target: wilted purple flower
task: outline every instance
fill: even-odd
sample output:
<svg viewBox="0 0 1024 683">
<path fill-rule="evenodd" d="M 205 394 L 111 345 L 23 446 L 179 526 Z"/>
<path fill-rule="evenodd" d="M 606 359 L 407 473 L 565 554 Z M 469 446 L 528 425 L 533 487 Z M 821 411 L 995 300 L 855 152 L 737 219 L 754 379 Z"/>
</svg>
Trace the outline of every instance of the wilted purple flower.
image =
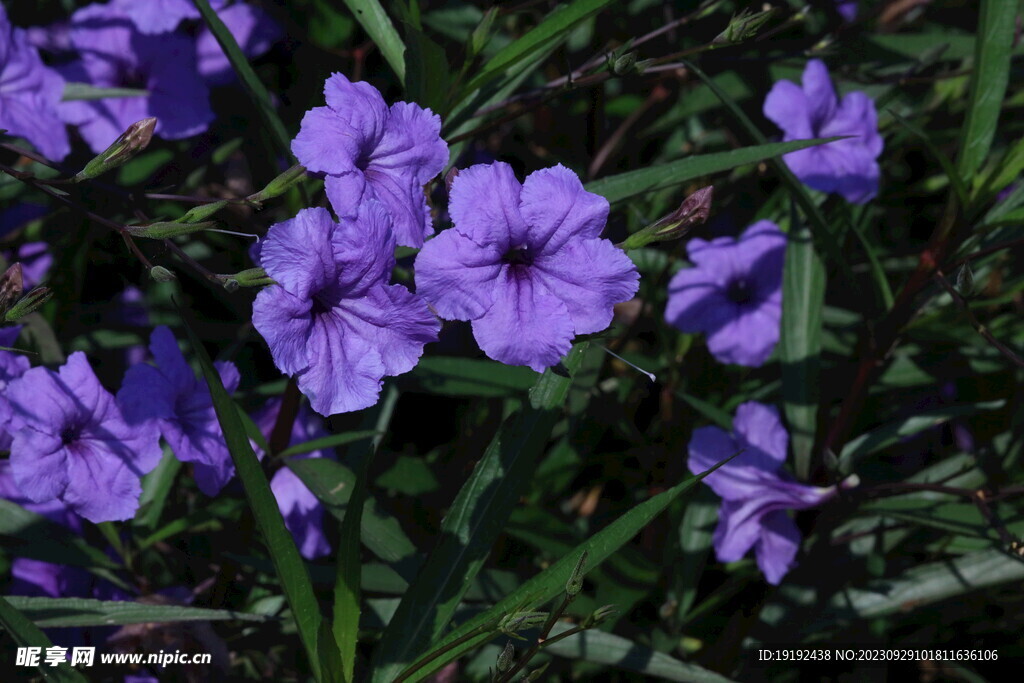
<svg viewBox="0 0 1024 683">
<path fill-rule="evenodd" d="M 455 225 L 426 244 L 416 259 L 417 290 L 447 319 L 470 320 L 479 346 L 489 357 L 509 365 L 526 365 L 539 372 L 556 364 L 567 353 L 575 336 L 605 330 L 613 318 L 613 304 L 628 300 L 637 291 L 639 275 L 629 258 L 608 240 L 599 237 L 606 224 L 610 205 L 604 198 L 584 190 L 576 174 L 561 165 L 533 172 L 521 185 L 509 164 L 500 162 L 463 169 L 452 184 L 449 209 Z"/>
<path fill-rule="evenodd" d="M 794 174 L 811 188 L 828 193 L 838 193 L 851 203 L 865 203 L 877 194 L 880 171 L 876 160 L 883 150 L 883 140 L 878 131 L 877 116 L 873 100 L 863 92 L 849 92 L 838 101 L 825 63 L 817 59 L 808 61 L 803 75 L 802 87 L 786 80 L 777 82 L 767 96 L 763 109 L 765 116 L 782 129 L 785 141 L 841 136 L 854 136 L 848 138 L 786 154 L 782 157 Z"/>
<path fill-rule="evenodd" d="M 282 38 L 285 32 L 262 8 L 240 2 L 218 10 L 218 15 L 235 39 L 245 56 L 251 59 L 260 56 L 269 50 L 273 44 Z M 223 85 L 233 82 L 236 78 L 236 73 L 212 32 L 204 23 L 197 36 L 196 41 L 198 71 L 210 85 Z"/>
<path fill-rule="evenodd" d="M 331 546 L 323 532 L 323 508 L 317 498 L 287 466 L 283 466 L 273 476 L 270 483 L 271 490 L 277 500 L 287 528 L 292 534 L 302 557 L 312 559 L 326 555 L 331 551 Z M 292 446 L 329 436 L 320 417 L 310 413 L 305 405 L 301 405 L 294 421 L 288 445 Z M 281 399 L 272 399 L 253 418 L 262 433 L 269 441 L 281 407 Z M 305 458 L 333 457 L 330 451 L 315 450 L 307 453 L 290 457 Z M 259 457 L 263 457 L 262 451 L 256 451 Z"/>
<path fill-rule="evenodd" d="M 83 352 L 74 352 L 57 373 L 42 367 L 30 369 L 8 386 L 7 395 L 13 411 L 11 461 L 15 482 L 24 495 L 37 503 L 58 499 L 78 514 L 94 522 L 129 519 L 135 515 L 141 490 L 140 478 L 155 467 L 160 460 L 159 433 L 152 425 L 129 426 L 126 422 L 112 395 L 101 386 Z"/>
<path fill-rule="evenodd" d="M 782 469 L 787 454 L 788 436 L 775 408 L 756 402 L 746 402 L 737 407 L 732 435 L 715 425 L 696 429 L 690 439 L 688 468 L 697 475 L 736 453 L 740 454 L 704 479 L 704 483 L 723 499 L 713 540 L 718 560 L 722 562 L 738 561 L 754 546 L 758 565 L 769 583 L 777 585 L 791 567 L 801 540 L 800 531 L 785 511 L 815 507 L 836 494 L 836 487 L 820 488 L 800 484 Z"/>
<path fill-rule="evenodd" d="M 234 467 L 205 381 L 198 379 L 185 360 L 171 331 L 166 326 L 159 326 L 152 332 L 150 348 L 157 365 L 140 364 L 129 367 L 117 397 L 126 421 L 132 426 L 154 421 L 179 461 L 194 463 L 197 486 L 207 495 L 215 496 L 234 474 Z M 216 362 L 215 366 L 228 393 L 236 389 L 240 379 L 237 368 L 231 362 Z"/>
<path fill-rule="evenodd" d="M 686 333 L 706 332 L 708 349 L 718 361 L 753 367 L 763 364 L 778 342 L 781 316 L 782 280 L 786 237 L 771 221 L 757 221 L 738 238 L 722 237 L 711 240 L 693 239 L 687 245 L 688 254 L 695 267 L 680 270 L 670 281 L 665 317 L 670 324 Z"/>
<path fill-rule="evenodd" d="M 314 410 L 323 415 L 362 409 L 377 402 L 383 376 L 405 373 L 416 365 L 425 343 L 436 340 L 440 325 L 423 300 L 400 285 L 388 285 L 394 262 L 394 239 L 388 214 L 382 205 L 373 200 L 360 204 L 357 217 L 334 222 L 327 209 L 304 209 L 294 218 L 272 226 L 262 246 L 260 257 L 263 268 L 278 284 L 264 288 L 257 296 L 253 308 L 253 324 L 267 341 L 276 366 L 285 374 L 296 376 L 299 389 L 308 397 Z"/>
<path fill-rule="evenodd" d="M 12 442 L 10 431 L 11 422 L 13 415 L 10 403 L 7 398 L 7 389 L 10 383 L 24 374 L 30 367 L 29 359 L 22 354 L 10 351 L 0 350 L 0 450 L 9 450 Z M 0 347 L 13 348 L 23 326 L 0 328 Z M 0 460 L 0 468 L 5 463 Z M 0 486 L 0 496 L 4 495 Z"/>
<path fill-rule="evenodd" d="M 340 73 L 335 73 L 325 82 L 326 107 L 315 107 L 304 115 L 300 131 L 292 143 L 292 152 L 309 171 L 326 174 L 325 189 L 334 210 L 338 216 L 352 216 L 363 202 L 373 198 L 381 202 L 392 216 L 396 241 L 399 245 L 419 247 L 433 231 L 423 187 L 443 169 L 448 159 L 448 146 L 440 137 L 441 119 L 429 110 L 408 102 L 398 102 L 388 108 L 378 90 L 366 82 L 353 83 Z"/>
<path fill-rule="evenodd" d="M 204 132 L 213 118 L 207 86 L 198 73 L 195 61 L 195 43 L 189 36 L 175 33 L 148 35 L 139 32 L 121 9 L 111 5 L 92 4 L 72 14 L 71 41 L 81 58 L 60 68 L 68 80 L 109 88 L 133 88 L 147 90 L 149 95 L 63 102 L 60 111 L 65 121 L 79 127 L 80 133 L 95 153 L 102 152 L 132 124 L 148 117 L 157 117 L 156 135 L 165 139 L 180 139 Z"/>
<path fill-rule="evenodd" d="M 61 160 L 70 152 L 70 144 L 65 127 L 58 114 L 58 106 L 63 95 L 64 80 L 58 73 L 44 65 L 35 47 L 30 44 L 23 30 L 10 25 L 4 6 L 0 6 L 0 129 L 6 129 L 9 135 L 25 138 L 45 156 L 54 160 Z"/>
</svg>

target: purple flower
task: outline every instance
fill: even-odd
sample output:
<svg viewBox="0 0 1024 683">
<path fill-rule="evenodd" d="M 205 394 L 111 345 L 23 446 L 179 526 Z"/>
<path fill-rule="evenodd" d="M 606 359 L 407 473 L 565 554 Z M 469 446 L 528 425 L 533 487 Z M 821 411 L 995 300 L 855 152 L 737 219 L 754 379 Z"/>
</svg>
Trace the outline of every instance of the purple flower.
<svg viewBox="0 0 1024 683">
<path fill-rule="evenodd" d="M 325 190 L 337 216 L 351 216 L 362 203 L 373 197 L 381 202 L 392 216 L 397 244 L 419 248 L 433 231 L 423 187 L 443 169 L 448 159 L 448 147 L 440 137 L 441 119 L 429 110 L 408 102 L 398 102 L 388 108 L 378 90 L 366 82 L 351 83 L 343 74 L 335 73 L 325 82 L 326 107 L 315 107 L 304 115 L 300 131 L 292 143 L 292 152 L 309 171 L 326 174 Z"/>
<path fill-rule="evenodd" d="M 858 10 L 858 2 L 855 0 L 836 0 L 836 10 L 846 22 L 853 22 L 856 18 Z"/>
<path fill-rule="evenodd" d="M 9 24 L 5 8 L 0 5 L 0 129 L 6 129 L 8 134 L 25 138 L 45 156 L 54 160 L 61 160 L 70 152 L 70 144 L 65 127 L 58 115 L 58 106 L 63 94 L 64 80 L 58 73 L 44 65 L 35 47 L 30 44 L 24 31 Z"/>
<path fill-rule="evenodd" d="M 140 33 L 148 35 L 157 34 L 173 31 L 181 21 L 188 19 L 199 19 L 201 15 L 192 0 L 113 0 L 110 5 L 119 9 L 129 18 Z M 215 5 L 220 4 L 215 0 L 211 4 Z"/>
<path fill-rule="evenodd" d="M 161 433 L 179 461 L 194 463 L 197 484 L 206 495 L 215 496 L 234 475 L 234 467 L 205 381 L 198 379 L 185 360 L 171 331 L 161 325 L 153 331 L 149 346 L 157 365 L 139 364 L 129 368 L 117 397 L 126 421 L 133 426 L 155 420 Z M 216 366 L 227 391 L 233 393 L 239 382 L 239 373 L 231 362 L 217 362 Z"/>
<path fill-rule="evenodd" d="M 95 522 L 130 519 L 135 515 L 141 490 L 140 478 L 155 467 L 161 456 L 158 431 L 150 425 L 131 426 L 127 424 L 112 395 L 101 386 L 83 352 L 74 352 L 57 373 L 42 367 L 30 369 L 8 386 L 7 395 L 13 411 L 11 461 L 15 482 L 24 495 L 36 503 L 57 499 L 88 520 Z"/>
<path fill-rule="evenodd" d="M 138 327 L 148 327 L 150 323 L 148 314 L 144 305 L 144 295 L 142 291 L 133 285 L 129 285 L 114 299 L 118 304 L 114 312 L 116 322 Z M 145 361 L 147 353 L 144 345 L 133 345 L 125 348 L 125 362 L 128 367 Z"/>
<path fill-rule="evenodd" d="M 304 209 L 294 218 L 272 226 L 259 254 L 263 268 L 278 284 L 264 288 L 257 296 L 253 308 L 253 324 L 267 341 L 275 364 L 283 373 L 297 377 L 300 390 L 308 397 L 314 410 L 323 415 L 358 410 L 374 404 L 378 398 L 383 376 L 405 373 L 416 365 L 425 343 L 436 340 L 440 325 L 423 300 L 400 285 L 388 284 L 394 261 L 394 239 L 387 211 L 376 200 L 361 203 L 357 217 L 335 223 L 325 208 Z"/>
<path fill-rule="evenodd" d="M 283 466 L 275 473 L 270 482 L 272 492 L 277 500 L 287 528 L 292 534 L 302 557 L 312 559 L 326 555 L 331 552 L 331 546 L 323 532 L 323 508 L 317 498 L 287 466 Z M 302 405 L 294 421 L 288 446 L 296 445 L 328 436 L 322 420 Z M 253 419 L 266 439 L 270 438 L 281 407 L 281 399 L 273 399 L 263 406 Z M 332 457 L 329 451 L 318 450 L 291 457 L 302 458 Z M 260 458 L 264 453 L 257 451 Z"/>
<path fill-rule="evenodd" d="M 22 354 L 10 351 L 0 350 L 0 450 L 9 450 L 12 442 L 10 430 L 13 415 L 11 405 L 7 398 L 7 389 L 10 383 L 24 374 L 30 367 L 29 359 Z M 0 329 L 0 347 L 13 348 L 23 326 L 15 326 Z M 2 484 L 0 486 L 0 496 L 4 496 Z M 0 460 L 0 468 L 5 463 Z"/>
<path fill-rule="evenodd" d="M 754 546 L 758 565 L 769 583 L 777 585 L 792 566 L 801 538 L 799 529 L 785 511 L 815 507 L 836 494 L 836 487 L 820 488 L 800 484 L 782 469 L 787 454 L 788 436 L 775 408 L 756 402 L 746 402 L 737 407 L 732 435 L 716 426 L 701 427 L 694 431 L 689 444 L 688 468 L 695 474 L 702 473 L 737 452 L 742 453 L 702 480 L 723 499 L 719 512 L 719 521 L 712 540 L 720 563 L 738 561 Z"/>
<path fill-rule="evenodd" d="M 764 363 L 778 342 L 782 299 L 782 277 L 786 237 L 771 221 L 757 221 L 738 238 L 722 237 L 708 241 L 693 238 L 687 245 L 688 255 L 696 267 L 680 270 L 670 281 L 665 317 L 670 324 L 687 333 L 706 332 L 709 351 L 721 362 L 756 367 Z"/>
<path fill-rule="evenodd" d="M 561 165 L 536 171 L 520 184 L 509 165 L 499 162 L 488 165 L 476 165 L 462 171 L 452 184 L 449 209 L 455 225 L 426 244 L 416 259 L 417 290 L 447 319 L 470 320 L 477 343 L 489 357 L 509 365 L 527 365 L 539 372 L 556 364 L 568 352 L 575 335 L 599 332 L 611 324 L 614 304 L 630 299 L 637 291 L 639 275 L 629 258 L 608 240 L 599 237 L 606 224 L 610 205 L 604 198 L 584 190 L 576 174 Z"/>
<path fill-rule="evenodd" d="M 854 136 L 849 138 L 786 154 L 783 158 L 794 174 L 811 188 L 828 193 L 838 193 L 851 203 L 865 203 L 877 194 L 880 170 L 876 160 L 883 150 L 883 140 L 878 131 L 877 116 L 873 100 L 863 92 L 850 92 L 838 100 L 824 62 L 811 59 L 803 72 L 802 87 L 785 80 L 777 82 L 768 94 L 763 107 L 765 116 L 782 129 L 785 141 L 837 136 Z"/>
<path fill-rule="evenodd" d="M 273 44 L 282 38 L 284 33 L 281 27 L 263 10 L 255 6 L 244 3 L 238 3 L 217 11 L 219 16 L 231 33 L 247 58 L 255 58 L 267 52 Z M 197 36 L 196 42 L 198 71 L 210 85 L 226 85 L 237 79 L 233 67 L 214 36 L 207 26 L 203 25 Z"/>
<path fill-rule="evenodd" d="M 26 292 L 45 280 L 53 261 L 53 257 L 49 250 L 49 245 L 45 242 L 33 242 L 23 244 L 18 248 L 17 256 L 14 260 L 22 264 L 23 284 Z"/>
<path fill-rule="evenodd" d="M 69 80 L 101 87 L 137 88 L 147 90 L 149 95 L 62 103 L 60 111 L 65 121 L 79 127 L 79 131 L 94 152 L 100 153 L 133 123 L 148 117 L 157 117 L 156 134 L 165 139 L 180 139 L 204 132 L 213 118 L 207 86 L 198 73 L 195 61 L 195 42 L 187 36 L 174 33 L 147 35 L 139 32 L 125 14 L 115 6 L 94 4 L 80 9 L 72 15 L 71 40 L 81 59 L 63 66 L 62 71 Z"/>
</svg>

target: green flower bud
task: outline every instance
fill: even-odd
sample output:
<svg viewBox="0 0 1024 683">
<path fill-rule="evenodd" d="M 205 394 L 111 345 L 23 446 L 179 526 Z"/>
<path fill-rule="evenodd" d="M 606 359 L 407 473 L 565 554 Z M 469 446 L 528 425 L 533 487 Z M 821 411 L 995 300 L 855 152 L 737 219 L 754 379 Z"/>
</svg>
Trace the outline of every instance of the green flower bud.
<svg viewBox="0 0 1024 683">
<path fill-rule="evenodd" d="M 6 322 L 14 322 L 28 315 L 36 310 L 52 297 L 53 292 L 48 287 L 36 287 L 7 311 L 4 317 Z"/>
<path fill-rule="evenodd" d="M 191 223 L 182 223 L 175 221 L 159 221 L 148 224 L 124 226 L 131 236 L 155 239 L 165 239 L 176 236 L 190 234 L 212 228 L 217 225 L 215 221 L 210 221 Z"/>
<path fill-rule="evenodd" d="M 711 42 L 716 45 L 737 43 L 755 36 L 763 25 L 777 12 L 777 8 L 772 7 L 764 11 L 753 13 L 746 9 L 733 16 L 727 28 Z"/>
<path fill-rule="evenodd" d="M 228 202 L 224 200 L 196 205 L 175 222 L 188 223 L 195 223 L 202 222 L 228 205 Z"/>
<path fill-rule="evenodd" d="M 123 133 L 105 150 L 89 162 L 74 178 L 75 183 L 96 177 L 122 165 L 148 146 L 153 136 L 157 120 L 154 116 L 134 123 Z"/>
<path fill-rule="evenodd" d="M 229 291 L 235 291 L 241 287 L 261 287 L 276 284 L 274 280 L 268 276 L 263 268 L 252 268 L 229 275 L 219 275 L 218 277 L 222 282 L 224 287 Z"/>
<path fill-rule="evenodd" d="M 282 195 L 289 189 L 304 179 L 307 170 L 302 165 L 296 164 L 269 182 L 262 190 L 247 197 L 246 201 L 260 206 L 264 201 Z"/>
<path fill-rule="evenodd" d="M 498 657 L 496 663 L 496 667 L 499 673 L 504 673 L 512 667 L 515 651 L 512 641 L 508 641 L 506 645 Z"/>
<path fill-rule="evenodd" d="M 160 266 L 156 266 L 151 269 L 149 273 L 153 280 L 160 282 L 170 282 L 176 280 L 176 276 L 167 268 Z"/>
</svg>

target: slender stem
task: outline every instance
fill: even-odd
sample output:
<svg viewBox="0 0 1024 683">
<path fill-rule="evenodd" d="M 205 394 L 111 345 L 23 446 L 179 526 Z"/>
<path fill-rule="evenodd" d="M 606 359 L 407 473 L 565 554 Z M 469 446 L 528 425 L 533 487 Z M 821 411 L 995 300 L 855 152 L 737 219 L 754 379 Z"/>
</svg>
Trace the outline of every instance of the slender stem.
<svg viewBox="0 0 1024 683">
<path fill-rule="evenodd" d="M 394 679 L 393 683 L 400 683 L 405 680 L 428 664 L 432 662 L 453 649 L 467 642 L 492 629 L 494 624 L 489 624 L 477 628 L 452 641 L 426 656 L 416 661 Z"/>
<path fill-rule="evenodd" d="M 511 669 L 497 678 L 495 683 L 507 683 L 513 679 L 515 675 L 525 667 L 540 650 L 547 640 L 551 630 L 564 613 L 573 600 L 573 596 L 565 594 L 558 608 L 551 612 L 537 639 L 527 652 L 521 657 Z"/>
<path fill-rule="evenodd" d="M 996 338 L 983 323 L 979 321 L 962 295 L 948 282 L 941 269 L 937 269 L 934 275 L 935 279 L 951 297 L 968 319 L 970 323 L 978 333 L 982 337 L 1002 355 L 1019 367 L 1024 368 L 1024 359 Z"/>
<path fill-rule="evenodd" d="M 1024 245 L 1024 237 L 1016 239 L 990 246 L 959 258 L 945 266 L 945 270 L 951 270 L 963 264 L 1003 250 L 1013 248 L 1019 246 Z"/>
</svg>

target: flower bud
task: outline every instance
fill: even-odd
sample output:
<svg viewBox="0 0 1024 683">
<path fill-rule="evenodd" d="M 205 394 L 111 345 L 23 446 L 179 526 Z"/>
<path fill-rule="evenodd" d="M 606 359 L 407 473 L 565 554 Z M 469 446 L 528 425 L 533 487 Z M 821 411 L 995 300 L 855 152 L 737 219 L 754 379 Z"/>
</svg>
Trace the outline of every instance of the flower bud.
<svg viewBox="0 0 1024 683">
<path fill-rule="evenodd" d="M 519 631 L 543 625 L 546 621 L 549 615 L 545 612 L 514 612 L 503 617 L 498 625 L 498 630 L 506 635 L 521 639 L 516 633 Z"/>
<path fill-rule="evenodd" d="M 709 217 L 713 196 L 713 186 L 708 186 L 700 189 L 688 196 L 677 210 L 627 238 L 620 246 L 626 250 L 642 247 L 654 242 L 678 239 L 687 233 L 693 226 L 703 224 Z"/>
<path fill-rule="evenodd" d="M 964 298 L 968 299 L 972 297 L 975 291 L 975 280 L 974 275 L 969 263 L 964 263 L 956 275 L 955 280 L 955 288 Z"/>
<path fill-rule="evenodd" d="M 135 237 L 141 237 L 155 239 L 165 239 L 176 236 L 189 234 L 213 228 L 216 224 L 216 221 L 210 221 L 191 223 L 182 223 L 174 221 L 160 221 L 147 224 L 124 226 L 128 233 Z"/>
<path fill-rule="evenodd" d="M 167 268 L 160 266 L 154 266 L 149 273 L 151 278 L 158 282 L 170 282 L 176 280 L 176 276 Z"/>
<path fill-rule="evenodd" d="M 258 205 L 267 200 L 281 195 L 289 189 L 304 179 L 306 172 L 305 166 L 296 164 L 270 181 L 262 190 L 247 197 L 245 201 Z"/>
<path fill-rule="evenodd" d="M 188 223 L 195 223 L 202 222 L 228 205 L 228 202 L 224 200 L 196 205 L 175 222 Z"/>
<path fill-rule="evenodd" d="M 583 585 L 583 580 L 588 556 L 588 552 L 584 551 L 579 558 L 570 577 L 567 582 L 565 588 L 566 594 L 572 599 L 581 592 Z"/>
<path fill-rule="evenodd" d="M 616 605 L 606 605 L 599 608 L 589 615 L 581 624 L 583 628 L 591 628 L 600 624 L 618 612 Z"/>
<path fill-rule="evenodd" d="M 241 271 L 231 275 L 223 275 L 218 277 L 222 282 L 224 287 L 229 291 L 235 291 L 240 287 L 261 287 L 275 284 L 275 281 L 267 275 L 264 269 L 258 267 Z"/>
<path fill-rule="evenodd" d="M 753 13 L 746 9 L 733 16 L 727 28 L 711 42 L 716 45 L 737 43 L 755 36 L 760 29 L 776 12 L 778 8 L 772 7 L 764 11 Z"/>
<path fill-rule="evenodd" d="M 23 282 L 22 267 L 20 263 L 15 263 L 7 269 L 0 278 L 0 314 L 5 313 L 11 306 L 16 301 L 20 298 L 23 292 Z"/>
<path fill-rule="evenodd" d="M 36 310 L 52 297 L 53 292 L 47 287 L 36 287 L 6 312 L 4 319 L 7 322 L 14 322 L 28 315 Z"/>
<path fill-rule="evenodd" d="M 506 645 L 498 657 L 496 663 L 496 668 L 499 673 L 504 673 L 510 669 L 513 663 L 513 659 L 515 654 L 515 650 L 512 641 L 508 641 Z"/>
<path fill-rule="evenodd" d="M 153 136 L 157 120 L 154 116 L 134 123 L 123 133 L 104 151 L 90 161 L 74 178 L 75 183 L 96 177 L 125 163 L 148 146 Z"/>
<path fill-rule="evenodd" d="M 628 52 L 618 57 L 613 59 L 611 63 L 611 71 L 616 75 L 625 75 L 631 72 L 636 68 L 637 62 L 637 54 L 634 52 Z"/>
</svg>

